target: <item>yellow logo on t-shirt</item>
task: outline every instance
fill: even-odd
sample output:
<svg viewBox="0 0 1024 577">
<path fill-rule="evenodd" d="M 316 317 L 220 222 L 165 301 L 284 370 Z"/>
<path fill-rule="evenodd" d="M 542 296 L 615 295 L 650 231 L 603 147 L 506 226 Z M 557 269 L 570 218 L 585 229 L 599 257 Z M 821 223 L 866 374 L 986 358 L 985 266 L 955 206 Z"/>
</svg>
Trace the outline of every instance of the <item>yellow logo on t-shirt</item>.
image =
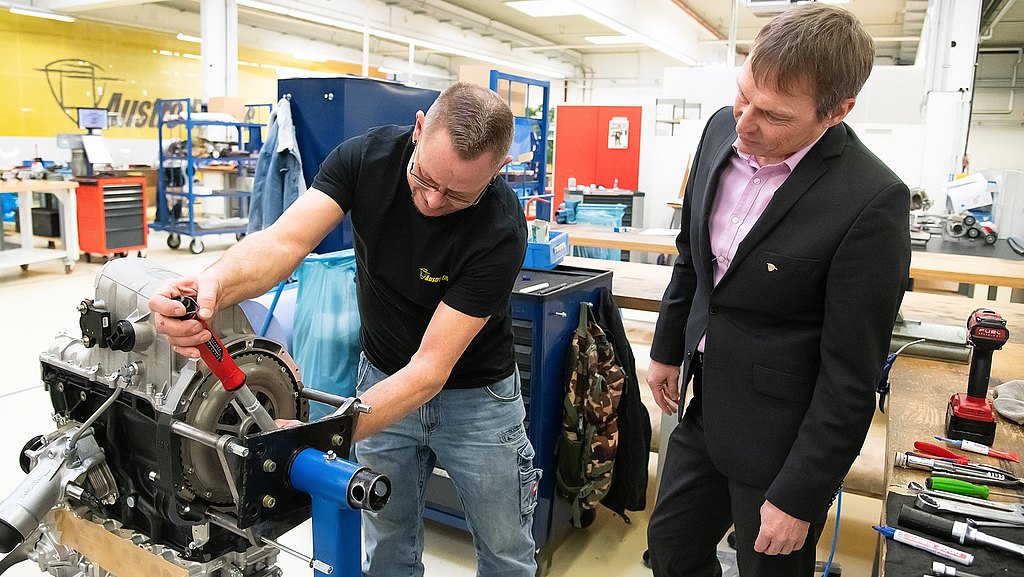
<svg viewBox="0 0 1024 577">
<path fill-rule="evenodd" d="M 432 276 L 427 268 L 420 268 L 420 279 L 430 283 L 448 282 L 449 280 L 448 275 Z"/>
</svg>

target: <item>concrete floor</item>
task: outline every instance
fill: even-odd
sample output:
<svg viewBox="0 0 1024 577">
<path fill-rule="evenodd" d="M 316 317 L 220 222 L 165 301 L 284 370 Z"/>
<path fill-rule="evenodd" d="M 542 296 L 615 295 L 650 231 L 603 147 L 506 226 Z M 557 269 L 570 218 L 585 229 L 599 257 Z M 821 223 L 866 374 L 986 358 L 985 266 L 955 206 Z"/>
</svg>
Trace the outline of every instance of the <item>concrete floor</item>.
<svg viewBox="0 0 1024 577">
<path fill-rule="evenodd" d="M 60 260 L 32 265 L 27 272 L 16 268 L 0 269 L 0 306 L 3 330 L 0 334 L 0 398 L 4 417 L 0 439 L 0 498 L 7 497 L 24 476 L 17 465 L 18 453 L 28 438 L 53 431 L 51 408 L 39 380 L 38 356 L 57 332 L 64 329 L 77 332 L 77 304 L 83 299 L 93 297 L 93 280 L 103 264 L 81 260 L 70 275 L 65 275 Z M 631 515 L 632 524 L 627 524 L 608 510 L 601 510 L 593 527 L 576 532 L 556 549 L 548 575 L 570 577 L 601 575 L 642 577 L 651 573 L 640 564 L 641 555 L 646 548 L 646 532 L 649 510 Z M 879 520 L 880 501 L 848 494 L 844 499 L 837 559 L 845 575 L 870 576 L 877 538 L 871 526 Z M 425 561 L 427 575 L 459 577 L 475 575 L 473 543 L 467 534 L 435 523 L 427 523 Z M 218 258 L 234 241 L 233 235 L 203 236 L 207 249 L 202 255 L 191 255 L 185 247 L 174 252 L 166 247 L 166 234 L 152 233 L 149 238 L 147 257 L 183 274 L 197 273 Z M 311 551 L 311 528 L 308 521 L 284 536 L 281 542 L 306 553 Z M 278 561 L 288 576 L 309 575 L 309 568 L 302 562 L 282 554 Z M 13 567 L 4 577 L 39 577 L 39 568 L 27 562 Z M 826 560 L 832 537 L 832 517 L 819 544 L 819 559 Z M 654 499 L 656 455 L 651 456 L 651 505 Z"/>
</svg>

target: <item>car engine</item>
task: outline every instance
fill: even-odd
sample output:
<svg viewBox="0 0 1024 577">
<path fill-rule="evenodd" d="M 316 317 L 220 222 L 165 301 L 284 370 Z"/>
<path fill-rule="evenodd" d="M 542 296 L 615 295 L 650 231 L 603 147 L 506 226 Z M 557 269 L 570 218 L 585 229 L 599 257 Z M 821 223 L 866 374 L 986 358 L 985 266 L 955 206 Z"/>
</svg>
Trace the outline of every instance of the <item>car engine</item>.
<svg viewBox="0 0 1024 577">
<path fill-rule="evenodd" d="M 179 275 L 145 259 L 126 258 L 109 261 L 95 281 L 95 297 L 79 304 L 81 335 L 62 331 L 40 356 L 42 379 L 53 406 L 56 431 L 30 439 L 19 459 L 27 478 L 0 505 L 0 553 L 12 552 L 0 562 L 0 573 L 18 561 L 29 560 L 56 577 L 105 577 L 126 561 L 139 574 L 242 577 L 279 576 L 275 561 L 280 548 L 273 540 L 310 516 L 310 498 L 291 484 L 287 472 L 298 451 L 308 447 L 346 458 L 358 413 L 370 410 L 356 401 L 304 389 L 298 367 L 282 345 L 256 335 L 238 305 L 219 312 L 210 324 L 244 375 L 247 386 L 273 419 L 308 420 L 308 398 L 342 407 L 335 416 L 295 428 L 261 432 L 254 419 L 202 361 L 178 355 L 153 325 L 147 302 L 162 281 Z M 391 486 L 384 477 L 360 468 L 349 486 L 349 507 L 377 510 L 386 502 Z M 102 561 L 108 549 L 116 559 Z"/>
</svg>

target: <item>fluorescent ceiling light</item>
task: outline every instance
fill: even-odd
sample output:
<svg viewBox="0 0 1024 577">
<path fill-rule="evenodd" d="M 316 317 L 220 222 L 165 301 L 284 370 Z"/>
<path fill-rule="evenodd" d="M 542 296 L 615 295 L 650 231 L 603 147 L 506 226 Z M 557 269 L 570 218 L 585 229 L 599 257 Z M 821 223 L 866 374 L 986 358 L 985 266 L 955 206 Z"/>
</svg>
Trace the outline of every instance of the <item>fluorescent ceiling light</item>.
<svg viewBox="0 0 1024 577">
<path fill-rule="evenodd" d="M 565 73 L 557 70 L 526 64 L 429 41 L 392 33 L 315 14 L 272 4 L 258 0 L 237 0 L 237 5 L 272 13 L 287 16 L 308 22 L 371 35 L 403 44 L 413 44 L 420 48 L 437 51 L 442 53 L 460 56 L 526 72 L 538 73 L 544 76 L 561 79 L 566 77 Z"/>
<path fill-rule="evenodd" d="M 585 36 L 585 40 L 591 43 L 601 45 L 610 45 L 629 44 L 640 43 L 640 40 L 634 37 L 626 35 L 603 35 L 601 36 Z"/>
<path fill-rule="evenodd" d="M 73 17 L 44 10 L 25 7 L 11 6 L 9 10 L 12 13 L 25 16 L 37 17 L 71 23 L 77 21 Z"/>
<path fill-rule="evenodd" d="M 581 15 L 582 13 L 574 3 L 563 0 L 519 0 L 513 1 L 505 2 L 506 6 L 517 10 L 533 17 L 548 17 L 574 15 Z"/>
<path fill-rule="evenodd" d="M 199 37 L 185 34 L 183 33 L 178 33 L 176 36 L 177 39 L 183 41 L 195 43 L 202 44 L 203 40 Z"/>
<path fill-rule="evenodd" d="M 697 60 L 662 43 L 649 36 L 640 33 L 592 9 L 578 0 L 565 0 L 572 1 L 579 9 L 581 14 L 621 34 L 632 37 L 638 42 L 645 44 L 656 50 L 681 62 L 693 66 L 697 65 Z"/>
</svg>

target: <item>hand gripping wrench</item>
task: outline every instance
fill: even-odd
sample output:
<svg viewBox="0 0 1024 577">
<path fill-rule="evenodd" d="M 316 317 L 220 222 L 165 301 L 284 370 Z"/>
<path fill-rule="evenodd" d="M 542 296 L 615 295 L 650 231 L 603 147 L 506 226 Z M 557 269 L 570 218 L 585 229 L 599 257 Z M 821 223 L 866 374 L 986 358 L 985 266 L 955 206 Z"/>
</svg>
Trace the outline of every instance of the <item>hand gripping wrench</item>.
<svg viewBox="0 0 1024 577">
<path fill-rule="evenodd" d="M 223 343 L 217 336 L 208 322 L 198 317 L 199 306 L 194 298 L 182 295 L 173 299 L 183 304 L 186 310 L 185 314 L 174 318 L 181 320 L 198 320 L 204 328 L 211 333 L 211 339 L 198 346 L 201 358 L 220 381 L 225 390 L 233 393 L 247 414 L 252 416 L 260 430 L 265 431 L 275 430 L 277 427 L 273 419 L 251 391 L 246 384 L 246 375 L 233 360 Z"/>
</svg>

